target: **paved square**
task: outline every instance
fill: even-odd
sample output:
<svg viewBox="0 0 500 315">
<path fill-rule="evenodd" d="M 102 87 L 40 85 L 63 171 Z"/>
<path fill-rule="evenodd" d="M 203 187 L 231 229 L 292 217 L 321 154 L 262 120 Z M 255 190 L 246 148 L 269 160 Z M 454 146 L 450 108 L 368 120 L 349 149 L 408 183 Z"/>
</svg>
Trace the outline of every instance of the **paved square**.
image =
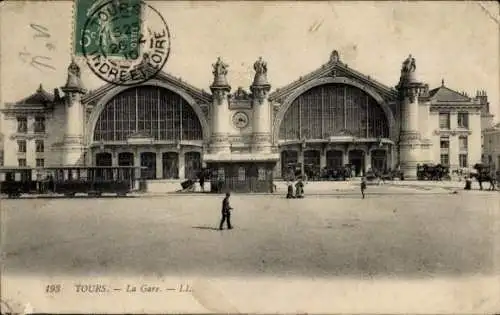
<svg viewBox="0 0 500 315">
<path fill-rule="evenodd" d="M 450 275 L 491 274 L 497 270 L 499 209 L 497 192 L 426 193 L 412 189 L 388 187 L 369 187 L 368 198 L 361 200 L 358 190 L 327 196 L 308 196 L 301 200 L 286 200 L 283 195 L 232 195 L 234 230 L 217 231 L 222 195 L 172 195 L 156 197 L 124 198 L 100 198 L 0 200 L 2 215 L 2 255 L 5 274 L 82 275 L 90 276 L 119 274 L 164 276 L 175 275 L 239 276 L 244 275 L 286 276 L 423 277 Z"/>
</svg>

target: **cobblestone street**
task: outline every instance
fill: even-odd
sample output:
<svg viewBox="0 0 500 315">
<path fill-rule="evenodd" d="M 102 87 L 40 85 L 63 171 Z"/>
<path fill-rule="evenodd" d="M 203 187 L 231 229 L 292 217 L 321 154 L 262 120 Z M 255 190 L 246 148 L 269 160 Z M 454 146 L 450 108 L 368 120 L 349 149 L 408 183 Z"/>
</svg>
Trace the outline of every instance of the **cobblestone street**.
<svg viewBox="0 0 500 315">
<path fill-rule="evenodd" d="M 416 278 L 463 275 L 492 274 L 495 270 L 495 260 L 498 256 L 498 227 L 499 219 L 498 192 L 460 191 L 454 194 L 444 190 L 429 192 L 408 188 L 385 186 L 369 186 L 367 198 L 363 200 L 356 189 L 327 196 L 311 196 L 304 199 L 288 200 L 282 195 L 232 195 L 234 230 L 217 231 L 222 196 L 210 195 L 179 195 L 89 199 L 85 198 L 1 200 L 2 222 L 2 254 L 5 273 L 10 275 L 35 273 L 47 275 L 64 274 L 93 276 L 118 274 L 166 276 L 170 275 L 291 276 L 405 277 Z"/>
</svg>

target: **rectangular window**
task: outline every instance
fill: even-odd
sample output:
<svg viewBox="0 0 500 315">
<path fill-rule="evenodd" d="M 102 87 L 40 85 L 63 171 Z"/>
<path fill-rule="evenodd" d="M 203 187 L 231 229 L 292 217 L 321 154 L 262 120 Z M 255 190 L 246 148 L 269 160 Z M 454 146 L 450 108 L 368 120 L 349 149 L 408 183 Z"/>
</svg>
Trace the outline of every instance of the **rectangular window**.
<svg viewBox="0 0 500 315">
<path fill-rule="evenodd" d="M 20 133 L 26 133 L 28 128 L 27 128 L 28 126 L 27 121 L 27 117 L 17 117 L 17 132 Z"/>
<path fill-rule="evenodd" d="M 36 160 L 36 167 L 44 167 L 44 159 L 38 158 Z"/>
<path fill-rule="evenodd" d="M 217 174 L 218 176 L 218 180 L 225 180 L 225 169 L 223 168 L 219 168 Z"/>
<path fill-rule="evenodd" d="M 45 131 L 45 117 L 35 117 L 35 121 L 34 130 L 35 133 L 44 133 Z"/>
<path fill-rule="evenodd" d="M 26 167 L 26 159 L 22 158 L 20 159 L 18 159 L 18 166 L 21 167 Z"/>
<path fill-rule="evenodd" d="M 464 168 L 468 167 L 468 155 L 466 154 L 459 154 L 459 166 L 460 168 Z"/>
<path fill-rule="evenodd" d="M 238 170 L 238 180 L 240 181 L 244 181 L 246 177 L 246 169 L 243 167 L 239 167 Z"/>
<path fill-rule="evenodd" d="M 466 136 L 462 136 L 460 137 L 459 138 L 459 150 L 462 151 L 468 151 L 468 138 Z"/>
<path fill-rule="evenodd" d="M 449 137 L 441 137 L 440 140 L 440 147 L 441 149 L 445 149 L 448 150 L 449 148 Z"/>
<path fill-rule="evenodd" d="M 259 167 L 258 172 L 258 180 L 261 181 L 267 180 L 266 179 L 266 169 L 262 167 Z"/>
<path fill-rule="evenodd" d="M 458 119 L 457 123 L 459 128 L 463 128 L 468 129 L 469 126 L 468 121 L 468 113 L 466 112 L 464 113 L 458 113 Z"/>
<path fill-rule="evenodd" d="M 24 140 L 19 140 L 17 141 L 18 147 L 18 152 L 21 153 L 26 153 L 26 141 Z"/>
<path fill-rule="evenodd" d="M 439 116 L 439 123 L 440 129 L 450 129 L 450 114 L 448 113 L 440 113 Z"/>
<path fill-rule="evenodd" d="M 45 152 L 44 151 L 44 141 L 42 140 L 37 140 L 35 141 L 36 147 L 36 152 L 39 153 Z"/>
<path fill-rule="evenodd" d="M 447 154 L 441 154 L 440 158 L 441 164 L 446 166 L 449 165 L 449 155 Z"/>
</svg>

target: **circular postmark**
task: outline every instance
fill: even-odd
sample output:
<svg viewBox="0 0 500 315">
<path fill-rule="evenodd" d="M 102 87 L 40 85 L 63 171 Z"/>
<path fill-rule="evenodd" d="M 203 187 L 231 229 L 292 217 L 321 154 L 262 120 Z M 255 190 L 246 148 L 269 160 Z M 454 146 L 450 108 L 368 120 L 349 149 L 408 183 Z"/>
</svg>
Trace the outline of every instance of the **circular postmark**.
<svg viewBox="0 0 500 315">
<path fill-rule="evenodd" d="M 106 82 L 118 85 L 134 85 L 142 83 L 156 76 L 161 70 L 169 57 L 171 40 L 168 26 L 164 18 L 155 8 L 141 0 L 110 0 L 88 12 L 83 30 L 82 39 L 82 50 L 88 65 L 92 72 Z"/>
</svg>

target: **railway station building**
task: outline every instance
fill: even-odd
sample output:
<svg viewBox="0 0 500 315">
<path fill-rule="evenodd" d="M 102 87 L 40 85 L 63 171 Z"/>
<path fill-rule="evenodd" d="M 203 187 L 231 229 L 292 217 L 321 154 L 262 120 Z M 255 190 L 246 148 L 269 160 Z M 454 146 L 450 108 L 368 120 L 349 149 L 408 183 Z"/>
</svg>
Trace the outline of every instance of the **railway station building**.
<svg viewBox="0 0 500 315">
<path fill-rule="evenodd" d="M 473 96 L 452 89 L 442 82 L 441 86 L 430 88 L 418 74 L 415 59 L 410 56 L 403 61 L 399 82 L 389 86 L 348 66 L 334 50 L 318 68 L 283 87 L 272 89 L 272 73 L 280 69 L 269 68 L 261 57 L 254 64 L 255 75 L 249 79 L 249 88 L 232 88 L 227 76 L 230 67 L 220 57 L 212 66 L 213 82 L 207 92 L 169 74 L 162 72 L 144 83 L 133 86 L 106 84 L 95 90 L 86 91 L 77 63 L 73 60 L 68 68 L 68 77 L 65 86 L 47 91 L 41 83 L 33 94 L 15 102 L 4 104 L 1 111 L 4 154 L 4 166 L 29 166 L 94 165 L 111 166 L 132 165 L 145 167 L 143 175 L 150 179 L 192 179 L 202 167 L 216 168 L 227 175 L 241 178 L 254 176 L 262 177 L 271 172 L 275 178 L 283 178 L 291 165 L 298 165 L 305 173 L 326 168 L 338 168 L 350 163 L 358 176 L 369 170 L 401 169 L 408 178 L 415 177 L 417 164 L 431 163 L 448 165 L 452 169 L 467 168 L 481 161 L 481 132 L 490 117 L 486 91 L 479 91 Z"/>
</svg>

